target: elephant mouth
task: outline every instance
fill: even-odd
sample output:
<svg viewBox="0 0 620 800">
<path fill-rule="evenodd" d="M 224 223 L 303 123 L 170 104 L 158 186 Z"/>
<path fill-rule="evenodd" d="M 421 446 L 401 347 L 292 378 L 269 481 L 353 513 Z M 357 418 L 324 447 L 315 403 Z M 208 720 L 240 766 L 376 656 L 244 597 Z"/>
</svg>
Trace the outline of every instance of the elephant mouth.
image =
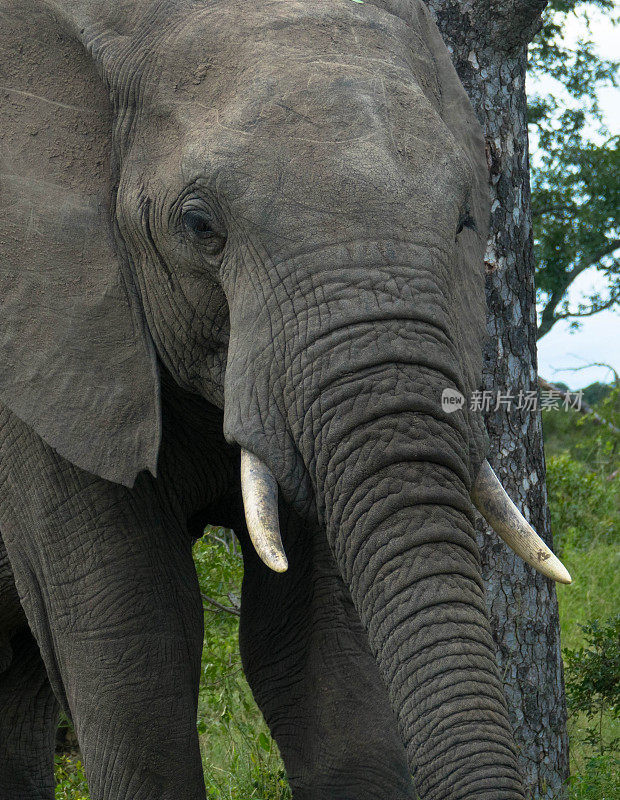
<svg viewBox="0 0 620 800">
<path fill-rule="evenodd" d="M 571 577 L 567 570 L 530 525 L 507 494 L 488 462 L 484 460 L 471 490 L 472 502 L 488 523 L 512 550 L 542 575 L 559 583 L 571 584 Z M 277 573 L 287 571 L 288 563 L 281 538 L 278 516 L 278 484 L 269 467 L 256 456 L 243 448 L 241 455 L 241 485 L 246 521 L 250 538 L 257 553 L 266 566 Z"/>
</svg>

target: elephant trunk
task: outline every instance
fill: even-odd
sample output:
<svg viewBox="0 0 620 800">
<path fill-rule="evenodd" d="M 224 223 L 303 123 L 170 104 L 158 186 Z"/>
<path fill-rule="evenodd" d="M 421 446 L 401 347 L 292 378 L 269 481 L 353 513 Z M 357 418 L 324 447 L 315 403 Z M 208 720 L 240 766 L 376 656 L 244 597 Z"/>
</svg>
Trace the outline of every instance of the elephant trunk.
<svg viewBox="0 0 620 800">
<path fill-rule="evenodd" d="M 370 644 L 389 690 L 392 705 L 397 714 L 418 794 L 426 799 L 489 798 L 511 800 L 523 797 L 504 697 L 499 679 L 485 607 L 484 594 L 473 529 L 468 481 L 453 451 L 454 429 L 441 434 L 441 423 L 429 422 L 434 437 L 416 436 L 416 419 L 406 413 L 390 418 L 381 417 L 341 437 L 338 445 L 319 455 L 321 474 L 335 473 L 338 477 L 320 499 L 325 528 L 341 571 L 370 640 Z"/>
<path fill-rule="evenodd" d="M 457 284 L 451 278 L 445 245 L 428 235 L 424 245 L 368 241 L 322 248 L 267 273 L 272 291 L 258 295 L 250 282 L 237 281 L 227 289 L 231 298 L 231 335 L 226 379 L 225 434 L 271 469 L 285 498 L 301 516 L 316 514 L 351 595 L 388 689 L 420 796 L 426 799 L 519 800 L 523 798 L 507 711 L 496 666 L 473 527 L 472 485 L 483 460 L 486 445 L 482 422 L 464 406 L 451 414 L 441 408 L 445 388 L 467 395 L 479 380 L 479 355 L 484 316 L 482 294 L 476 278 L 464 269 Z M 272 560 L 273 515 L 257 516 L 256 534 L 266 540 L 265 557 Z M 268 485 L 256 497 L 269 498 Z"/>
</svg>

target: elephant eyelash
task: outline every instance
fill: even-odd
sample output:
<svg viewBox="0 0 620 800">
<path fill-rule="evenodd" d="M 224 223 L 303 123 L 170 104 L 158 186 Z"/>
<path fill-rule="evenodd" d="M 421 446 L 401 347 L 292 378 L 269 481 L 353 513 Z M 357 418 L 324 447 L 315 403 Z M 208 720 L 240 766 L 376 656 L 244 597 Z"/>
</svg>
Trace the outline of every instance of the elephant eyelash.
<svg viewBox="0 0 620 800">
<path fill-rule="evenodd" d="M 224 242 L 227 238 L 221 215 L 217 206 L 195 181 L 185 187 L 185 188 L 176 201 L 170 215 L 174 233 L 187 239 L 188 236 L 199 242 L 202 238 L 205 243 L 210 239 L 218 239 Z M 202 234 L 194 228 L 193 224 L 188 225 L 186 216 L 204 217 L 205 229 Z M 210 236 L 207 227 L 211 230 Z"/>
</svg>

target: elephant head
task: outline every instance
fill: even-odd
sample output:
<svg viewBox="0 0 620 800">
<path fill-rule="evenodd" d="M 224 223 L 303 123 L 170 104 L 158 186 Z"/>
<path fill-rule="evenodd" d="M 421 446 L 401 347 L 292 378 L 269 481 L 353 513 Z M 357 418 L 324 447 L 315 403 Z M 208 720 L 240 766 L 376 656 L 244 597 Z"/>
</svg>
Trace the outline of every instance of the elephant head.
<svg viewBox="0 0 620 800">
<path fill-rule="evenodd" d="M 248 525 L 260 555 L 272 569 L 287 569 L 275 508 L 278 486 L 285 503 L 323 532 L 357 610 L 388 691 L 419 791 L 426 797 L 522 797 L 514 753 L 485 610 L 471 496 L 500 532 L 522 542 L 521 553 L 557 579 L 568 576 L 497 487 L 485 461 L 486 440 L 482 419 L 465 404 L 453 414 L 441 409 L 446 388 L 467 398 L 480 384 L 484 324 L 483 263 L 488 211 L 483 136 L 435 26 L 419 0 L 227 3 L 4 0 L 11 36 L 38 20 L 38 41 L 24 37 L 23 48 L 37 51 L 39 81 L 20 63 L 11 63 L 0 77 L 2 104 L 0 231 L 2 313 L 0 398 L 68 461 L 107 480 L 131 486 L 141 469 L 156 473 L 160 435 L 159 364 L 183 387 L 223 409 L 225 436 L 243 451 L 243 486 Z"/>
</svg>

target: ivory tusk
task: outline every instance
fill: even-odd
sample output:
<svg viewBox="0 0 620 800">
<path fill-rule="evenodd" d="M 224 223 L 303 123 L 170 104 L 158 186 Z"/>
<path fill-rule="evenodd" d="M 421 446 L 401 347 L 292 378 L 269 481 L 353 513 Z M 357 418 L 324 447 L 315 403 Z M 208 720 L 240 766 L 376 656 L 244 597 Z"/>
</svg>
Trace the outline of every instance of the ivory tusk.
<svg viewBox="0 0 620 800">
<path fill-rule="evenodd" d="M 484 460 L 471 492 L 471 496 L 475 506 L 489 524 L 514 552 L 543 575 L 560 583 L 570 584 L 573 580 L 564 566 L 532 528 L 506 493 L 487 460 Z"/>
<path fill-rule="evenodd" d="M 286 572 L 288 565 L 281 538 L 278 515 L 278 486 L 274 476 L 266 465 L 252 453 L 242 449 L 241 456 L 241 483 L 246 522 L 251 540 L 257 553 L 266 566 L 276 572 Z"/>
</svg>

